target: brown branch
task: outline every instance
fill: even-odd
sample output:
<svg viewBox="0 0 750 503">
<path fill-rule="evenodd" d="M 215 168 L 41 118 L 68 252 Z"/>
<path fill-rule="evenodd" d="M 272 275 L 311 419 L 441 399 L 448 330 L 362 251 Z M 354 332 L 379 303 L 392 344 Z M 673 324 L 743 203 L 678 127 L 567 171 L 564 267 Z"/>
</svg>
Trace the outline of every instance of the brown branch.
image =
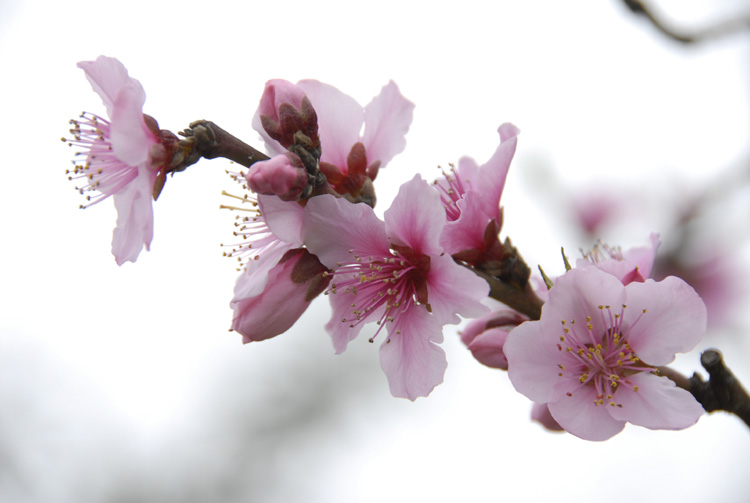
<svg viewBox="0 0 750 503">
<path fill-rule="evenodd" d="M 222 157 L 229 159 L 245 167 L 249 167 L 256 162 L 269 159 L 268 156 L 248 145 L 210 121 L 199 120 L 191 123 L 189 128 L 179 132 L 180 135 L 186 137 L 178 142 L 183 150 L 183 157 L 172 171 L 182 171 L 202 158 L 211 159 Z"/>
<path fill-rule="evenodd" d="M 701 363 L 709 375 L 709 381 L 704 381 L 699 374 L 694 373 L 690 380 L 690 386 L 689 390 L 701 404 L 707 412 L 722 410 L 735 414 L 750 427 L 750 396 L 736 377 L 726 366 L 720 352 L 714 349 L 708 349 L 701 356 Z"/>
<path fill-rule="evenodd" d="M 490 286 L 490 297 L 501 302 L 534 320 L 540 319 L 543 302 L 534 292 L 529 283 L 522 287 L 515 285 L 492 276 L 480 270 L 469 267 L 473 272 L 487 281 Z"/>
</svg>

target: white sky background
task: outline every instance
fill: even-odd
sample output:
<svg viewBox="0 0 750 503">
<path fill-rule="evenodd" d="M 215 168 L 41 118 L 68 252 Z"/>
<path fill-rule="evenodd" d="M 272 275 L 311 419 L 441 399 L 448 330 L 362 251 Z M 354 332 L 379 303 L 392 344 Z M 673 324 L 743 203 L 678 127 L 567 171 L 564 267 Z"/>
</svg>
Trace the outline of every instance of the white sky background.
<svg viewBox="0 0 750 503">
<path fill-rule="evenodd" d="M 361 335 L 342 356 L 335 356 L 323 326 L 330 312 L 322 297 L 290 332 L 270 341 L 242 346 L 238 335 L 227 332 L 235 273 L 217 245 L 231 240 L 231 213 L 218 210 L 221 189 L 236 190 L 224 172 L 229 161 L 204 161 L 169 180 L 155 208 L 155 239 L 136 263 L 117 268 L 109 248 L 116 214 L 110 201 L 80 212 L 81 199 L 63 174 L 74 151 L 61 143 L 69 119 L 84 110 L 104 114 L 104 108 L 75 63 L 103 54 L 119 58 L 142 83 L 148 96 L 144 111 L 174 132 L 203 117 L 261 148 L 250 122 L 266 80 L 314 78 L 333 84 L 365 105 L 390 78 L 417 105 L 406 148 L 381 174 L 376 184 L 382 213 L 401 184 L 418 171 L 431 181 L 442 166 L 468 153 L 482 163 L 496 149 L 498 124 L 511 120 L 523 131 L 504 195 L 505 229 L 530 264 L 560 274 L 559 246 L 572 251 L 591 245 L 571 230 L 565 198 L 612 187 L 645 209 L 620 232 L 603 237 L 624 247 L 645 244 L 648 233 L 668 223 L 669 205 L 748 159 L 749 116 L 748 33 L 688 49 L 668 41 L 613 0 L 513 2 L 243 2 L 32 2 L 0 2 L 0 129 L 4 144 L 4 180 L 0 188 L 0 286 L 0 501 L 259 501 L 352 502 L 545 500 L 565 501 L 740 501 L 750 488 L 748 430 L 737 418 L 719 414 L 703 417 L 697 426 L 682 432 L 654 432 L 633 426 L 604 444 L 548 433 L 528 420 L 530 404 L 513 390 L 504 373 L 479 366 L 459 343 L 454 327 L 445 328 L 449 365 L 444 384 L 416 403 L 391 398 L 373 346 Z M 696 349 L 718 346 L 737 375 L 750 385 L 750 319 L 745 312 L 735 328 L 715 335 Z M 731 214 L 721 213 L 708 240 L 727 242 L 748 257 L 747 189 Z M 662 1 L 675 20 L 694 25 L 742 7 L 746 1 Z M 686 374 L 699 368 L 697 351 L 677 361 Z"/>
</svg>

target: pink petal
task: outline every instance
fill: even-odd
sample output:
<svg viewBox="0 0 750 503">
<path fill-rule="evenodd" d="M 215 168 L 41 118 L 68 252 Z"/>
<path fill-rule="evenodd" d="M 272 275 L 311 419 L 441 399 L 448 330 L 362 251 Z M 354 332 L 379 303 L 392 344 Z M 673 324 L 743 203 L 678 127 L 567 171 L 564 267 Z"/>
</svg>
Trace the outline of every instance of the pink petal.
<svg viewBox="0 0 750 503">
<path fill-rule="evenodd" d="M 386 210 L 384 216 L 387 233 L 393 243 L 399 245 L 406 245 L 418 253 L 426 255 L 440 255 L 443 251 L 439 243 L 440 236 L 446 221 L 444 212 L 438 192 L 431 187 L 417 174 L 414 178 L 400 187 L 399 191 L 390 208 Z"/>
<path fill-rule="evenodd" d="M 468 348 L 476 360 L 488 367 L 506 370 L 508 369 L 508 362 L 503 349 L 505 342 L 506 342 L 509 331 L 501 328 L 492 328 L 484 331 L 478 335 L 468 344 Z"/>
<path fill-rule="evenodd" d="M 406 310 L 399 318 L 398 326 L 389 328 L 389 338 L 380 346 L 380 357 L 381 367 L 387 376 L 392 396 L 407 398 L 412 401 L 421 396 L 427 396 L 438 384 L 442 383 L 447 364 L 445 353 L 440 347 L 433 343 L 442 339 L 442 329 L 423 308 Z"/>
<path fill-rule="evenodd" d="M 516 149 L 518 135 L 521 131 L 511 123 L 504 123 L 498 129 L 501 141 L 493 155 L 479 170 L 478 179 L 479 184 L 474 186 L 474 189 L 479 191 L 484 196 L 487 215 L 491 218 L 495 218 L 496 216 L 508 171 Z"/>
<path fill-rule="evenodd" d="M 275 196 L 259 195 L 257 197 L 261 213 L 266 223 L 273 234 L 282 241 L 291 244 L 293 248 L 302 246 L 302 231 L 304 212 L 304 208 L 294 201 L 284 201 Z"/>
<path fill-rule="evenodd" d="M 524 322 L 510 332 L 503 348 L 508 362 L 509 379 L 517 391 L 523 394 L 534 402 L 545 403 L 557 398 L 555 387 L 559 381 L 559 366 L 561 359 L 560 352 L 556 346 L 555 341 L 550 335 L 550 330 L 560 330 L 559 327 L 551 327 L 546 322 Z M 547 307 L 546 303 L 543 310 Z"/>
<path fill-rule="evenodd" d="M 428 299 L 433 315 L 441 325 L 448 323 L 453 324 L 460 321 L 457 315 L 471 318 L 483 315 L 488 312 L 489 308 L 480 302 L 489 294 L 489 286 L 487 282 L 468 269 L 459 265 L 448 255 L 435 255 L 431 257 L 430 270 L 427 277 L 428 289 Z"/>
<path fill-rule="evenodd" d="M 559 324 L 564 320 L 569 324 L 574 320 L 578 323 L 585 324 L 587 316 L 591 316 L 592 332 L 602 334 L 610 327 L 608 320 L 602 320 L 602 315 L 597 306 L 611 306 L 614 310 L 626 303 L 625 288 L 617 278 L 594 267 L 580 269 L 574 269 L 557 279 L 554 286 L 549 292 L 549 301 L 544 305 L 543 312 L 546 320 Z"/>
<path fill-rule="evenodd" d="M 533 403 L 531 415 L 531 419 L 540 423 L 547 429 L 553 431 L 564 431 L 564 430 L 551 415 L 547 404 L 541 404 Z"/>
<path fill-rule="evenodd" d="M 134 79 L 130 78 L 126 69 L 120 61 L 114 58 L 104 56 L 100 56 L 94 61 L 82 61 L 76 65 L 84 71 L 95 92 L 100 96 L 107 110 L 109 116 L 111 117 L 113 107 L 119 93 L 126 84 Z"/>
<path fill-rule="evenodd" d="M 123 86 L 114 102 L 110 115 L 111 121 L 110 135 L 113 150 L 116 156 L 124 162 L 132 166 L 136 166 L 146 162 L 149 158 L 151 147 L 157 140 L 154 135 L 148 128 L 145 123 L 142 110 L 145 99 L 145 93 L 139 82 L 132 80 Z"/>
<path fill-rule="evenodd" d="M 571 397 L 564 396 L 557 401 L 548 404 L 549 410 L 554 419 L 567 431 L 585 440 L 598 441 L 607 440 L 624 429 L 625 421 L 617 420 L 610 415 L 609 406 L 605 405 L 595 405 L 596 397 L 596 390 L 590 386 L 586 386 Z"/>
<path fill-rule="evenodd" d="M 332 309 L 332 317 L 325 327 L 328 332 L 331 336 L 335 352 L 339 354 L 345 350 L 349 342 L 357 337 L 367 322 L 358 323 L 354 324 L 351 305 L 356 295 L 342 291 L 335 293 L 328 293 Z M 373 319 L 379 319 L 383 309 L 379 309 L 369 315 Z M 336 283 L 336 276 L 333 277 L 332 283 Z"/>
<path fill-rule="evenodd" d="M 677 387 L 675 383 L 665 377 L 660 377 L 649 373 L 641 372 L 628 378 L 629 383 L 638 387 L 638 392 L 624 386 L 619 388 L 615 394 L 613 399 L 623 407 L 610 407 L 609 412 L 615 419 L 625 421 L 651 429 L 663 429 L 672 430 L 683 429 L 693 425 L 705 412 L 703 408 L 688 391 Z"/>
<path fill-rule="evenodd" d="M 234 294 L 235 298 L 246 298 L 253 297 L 262 293 L 265 288 L 268 281 L 270 271 L 275 267 L 286 252 L 299 246 L 291 243 L 278 242 L 278 244 L 265 250 L 257 256 L 257 259 L 250 260 L 247 264 L 246 270 L 240 275 L 235 285 Z"/>
<path fill-rule="evenodd" d="M 232 329 L 243 335 L 243 342 L 259 341 L 268 339 L 284 332 L 293 326 L 310 304 L 305 298 L 308 287 L 308 283 L 294 283 L 291 278 L 291 272 L 300 257 L 296 257 L 283 263 L 277 265 L 270 270 L 267 283 L 262 294 L 250 297 L 234 297 L 230 304 L 234 312 Z"/>
<path fill-rule="evenodd" d="M 342 198 L 336 198 L 330 195 L 324 195 L 310 198 L 305 208 L 303 232 L 304 241 L 311 253 L 315 254 L 326 267 L 335 268 L 338 262 L 348 263 L 354 260 L 352 249 L 360 253 L 383 256 L 390 255 L 384 224 L 374 213 L 371 207 L 365 204 L 354 204 Z"/>
<path fill-rule="evenodd" d="M 649 278 L 651 275 L 656 256 L 657 251 L 660 244 L 659 233 L 651 233 L 649 238 L 651 242 L 651 247 L 640 247 L 627 250 L 624 254 L 626 261 L 635 265 L 638 269 L 643 278 Z"/>
<path fill-rule="evenodd" d="M 628 308 L 625 311 L 624 319 L 629 343 L 640 359 L 652 366 L 665 365 L 673 361 L 675 354 L 690 351 L 701 339 L 706 334 L 707 314 L 705 305 L 694 289 L 681 279 L 671 276 L 657 283 L 652 280 L 641 283 L 634 282 L 626 286 Z"/>
<path fill-rule="evenodd" d="M 407 100 L 401 95 L 397 85 L 391 80 L 381 91 L 365 108 L 365 128 L 362 142 L 365 146 L 369 165 L 375 161 L 381 161 L 381 169 L 396 155 L 404 150 L 406 143 L 405 136 L 409 129 L 413 115 L 414 104 Z"/>
<path fill-rule="evenodd" d="M 306 94 L 317 114 L 320 141 L 322 150 L 321 161 L 330 163 L 336 166 L 344 172 L 347 166 L 346 160 L 353 145 L 359 141 L 359 134 L 364 121 L 364 110 L 354 99 L 330 85 L 314 80 L 302 80 L 297 84 Z"/>
<path fill-rule="evenodd" d="M 477 192 L 472 190 L 466 193 L 463 198 L 456 203 L 461 211 L 459 218 L 453 221 L 447 222 L 440 238 L 440 243 L 446 253 L 452 255 L 467 250 L 484 249 L 484 233 L 490 220 L 485 213 L 482 196 Z"/>
<path fill-rule="evenodd" d="M 116 227 L 113 232 L 112 251 L 118 265 L 122 265 L 126 261 L 135 262 L 143 246 L 148 250 L 153 236 L 153 218 L 152 197 L 153 187 L 156 177 L 156 173 L 142 166 L 138 170 L 138 176 L 123 189 L 113 195 L 115 207 L 118 213 Z"/>
</svg>

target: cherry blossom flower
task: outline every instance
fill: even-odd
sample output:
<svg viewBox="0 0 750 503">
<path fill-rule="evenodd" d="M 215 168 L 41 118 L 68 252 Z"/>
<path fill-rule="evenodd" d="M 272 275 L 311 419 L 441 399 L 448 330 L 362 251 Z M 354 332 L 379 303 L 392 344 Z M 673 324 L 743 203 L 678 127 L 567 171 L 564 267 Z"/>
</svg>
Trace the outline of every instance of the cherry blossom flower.
<svg viewBox="0 0 750 503">
<path fill-rule="evenodd" d="M 243 335 L 243 343 L 265 340 L 287 331 L 306 310 L 312 300 L 326 288 L 330 279 L 322 275 L 326 270 L 314 256 L 302 248 L 301 236 L 303 208 L 295 202 L 284 201 L 274 196 L 262 196 L 238 198 L 257 208 L 250 216 L 237 218 L 235 235 L 244 240 L 226 254 L 247 263 L 235 285 L 234 296 L 230 303 L 233 310 L 232 329 Z"/>
<path fill-rule="evenodd" d="M 447 363 L 444 352 L 436 345 L 443 340 L 442 326 L 447 323 L 459 323 L 459 315 L 473 317 L 488 311 L 480 302 L 489 292 L 488 284 L 469 270 L 456 264 L 443 250 L 439 243 L 439 237 L 445 222 L 438 194 L 418 175 L 401 187 L 392 205 L 385 213 L 385 223 L 377 218 L 371 207 L 365 204 L 353 204 L 344 199 L 326 195 L 310 198 L 305 209 L 304 242 L 323 264 L 334 271 L 329 293 L 334 315 L 326 327 L 332 336 L 335 352 L 341 353 L 367 322 L 376 322 L 380 326 L 370 340 L 376 339 L 384 328 L 388 333 L 380 348 L 381 366 L 387 376 L 392 395 L 413 400 L 420 396 L 427 396 L 442 380 Z"/>
<path fill-rule="evenodd" d="M 553 418 L 570 433 L 588 440 L 606 440 L 621 431 L 627 422 L 653 429 L 681 429 L 693 425 L 704 411 L 690 393 L 678 387 L 666 377 L 659 376 L 657 367 L 670 363 L 677 352 L 688 352 L 700 341 L 706 330 L 706 309 L 704 303 L 691 287 L 678 278 L 669 277 L 660 282 L 649 280 L 623 285 L 619 279 L 595 267 L 571 270 L 557 280 L 542 311 L 541 320 L 524 323 L 510 333 L 504 347 L 509 365 L 509 377 L 515 388 L 534 402 L 548 405 Z"/>
<path fill-rule="evenodd" d="M 289 146 L 290 138 L 284 145 L 273 138 L 275 120 L 261 119 L 264 115 L 269 117 L 273 114 L 272 109 L 278 110 L 277 116 L 282 116 L 281 110 L 287 110 L 289 115 L 296 118 L 289 123 L 305 124 L 304 120 L 297 120 L 296 116 L 309 117 L 303 102 L 306 97 L 311 102 L 317 122 L 317 132 L 321 147 L 320 168 L 327 178 L 330 185 L 339 193 L 358 196 L 365 186 L 376 178 L 379 169 L 383 167 L 405 148 L 405 135 L 408 131 L 412 118 L 414 105 L 403 97 L 395 83 L 390 81 L 371 102 L 363 108 L 355 100 L 334 87 L 315 80 L 302 80 L 296 86 L 283 80 L 273 80 L 268 83 L 259 108 L 253 120 L 253 127 L 260 132 L 270 152 L 280 153 Z M 292 125 L 283 128 L 287 135 L 292 134 L 296 126 Z M 290 110 L 300 110 L 295 116 Z M 271 135 L 266 128 L 271 123 Z"/>
<path fill-rule="evenodd" d="M 651 246 L 632 248 L 624 252 L 620 247 L 611 247 L 605 244 L 599 243 L 582 258 L 576 261 L 576 268 L 595 267 L 616 276 L 626 285 L 634 281 L 643 282 L 651 276 L 658 248 L 660 244 L 659 235 L 653 232 L 650 236 Z"/>
<path fill-rule="evenodd" d="M 100 56 L 94 61 L 85 61 L 77 64 L 84 71 L 95 92 L 100 96 L 107 110 L 109 120 L 94 114 L 84 112 L 79 119 L 71 121 L 73 139 L 68 143 L 85 149 L 77 155 L 86 156 L 84 163 L 76 165 L 70 178 L 84 180 L 86 185 L 77 189 L 83 194 L 93 192 L 98 194 L 86 196 L 90 203 L 81 207 L 86 207 L 112 196 L 118 213 L 117 223 L 113 234 L 112 251 L 118 265 L 128 261 L 135 262 L 143 246 L 148 250 L 153 237 L 153 219 L 152 196 L 160 168 L 171 160 L 164 142 L 172 138 L 162 136 L 154 119 L 143 114 L 142 109 L 146 96 L 140 82 L 129 76 L 124 66 L 115 58 Z"/>
<path fill-rule="evenodd" d="M 444 173 L 444 177 L 436 181 L 435 185 L 441 195 L 441 199 L 448 221 L 441 238 L 441 244 L 448 253 L 452 255 L 468 251 L 475 255 L 486 248 L 485 238 L 488 234 L 495 238 L 500 231 L 502 220 L 500 201 L 506 178 L 517 144 L 518 128 L 508 122 L 499 126 L 500 143 L 492 157 L 480 167 L 471 157 L 462 157 L 459 161 L 458 168 L 451 168 L 452 174 Z"/>
</svg>

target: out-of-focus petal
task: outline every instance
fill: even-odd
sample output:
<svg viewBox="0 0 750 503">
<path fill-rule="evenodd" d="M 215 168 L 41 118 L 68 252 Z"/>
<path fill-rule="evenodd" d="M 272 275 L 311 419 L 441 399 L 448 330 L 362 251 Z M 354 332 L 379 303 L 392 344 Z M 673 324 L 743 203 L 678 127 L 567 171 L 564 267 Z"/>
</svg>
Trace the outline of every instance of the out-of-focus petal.
<svg viewBox="0 0 750 503">
<path fill-rule="evenodd" d="M 116 226 L 113 233 L 112 252 L 119 266 L 127 261 L 135 262 L 141 250 L 145 246 L 148 251 L 153 235 L 153 219 L 152 196 L 153 187 L 156 176 L 155 172 L 140 167 L 137 177 L 122 190 L 114 195 L 114 203 L 118 214 Z"/>
</svg>

